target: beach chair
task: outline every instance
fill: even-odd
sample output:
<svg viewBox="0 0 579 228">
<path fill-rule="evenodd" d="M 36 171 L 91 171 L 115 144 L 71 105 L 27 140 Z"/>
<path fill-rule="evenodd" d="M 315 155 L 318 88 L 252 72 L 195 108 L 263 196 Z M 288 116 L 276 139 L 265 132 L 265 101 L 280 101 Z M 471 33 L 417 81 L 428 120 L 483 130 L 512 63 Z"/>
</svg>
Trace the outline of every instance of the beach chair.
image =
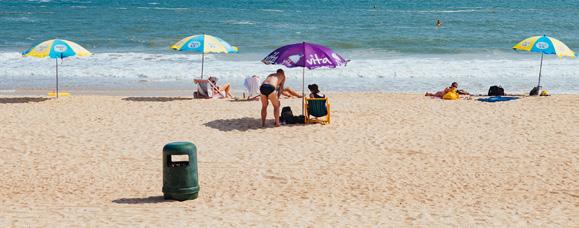
<svg viewBox="0 0 579 228">
<path fill-rule="evenodd" d="M 223 98 L 227 97 L 218 89 L 218 88 L 215 84 L 210 81 L 206 79 L 194 79 L 194 83 L 196 84 L 197 88 L 195 92 L 194 93 L 194 98 L 199 99 Z"/>
<path fill-rule="evenodd" d="M 313 123 L 330 124 L 330 104 L 328 98 L 305 98 L 305 109 L 304 107 L 305 112 L 304 117 L 305 115 L 305 123 Z M 325 117 L 326 118 L 318 119 L 321 117 Z"/>
</svg>

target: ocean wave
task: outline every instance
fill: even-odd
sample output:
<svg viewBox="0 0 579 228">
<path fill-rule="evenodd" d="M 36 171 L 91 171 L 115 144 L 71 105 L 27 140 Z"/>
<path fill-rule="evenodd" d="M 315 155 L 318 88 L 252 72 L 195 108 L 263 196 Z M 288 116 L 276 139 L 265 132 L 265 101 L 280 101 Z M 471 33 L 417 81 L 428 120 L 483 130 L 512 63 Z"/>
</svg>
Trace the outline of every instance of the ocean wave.
<svg viewBox="0 0 579 228">
<path fill-rule="evenodd" d="M 238 25 L 254 25 L 257 23 L 250 21 L 241 21 L 233 20 L 229 20 L 224 22 L 225 24 Z"/>
<path fill-rule="evenodd" d="M 420 92 L 442 88 L 452 81 L 457 81 L 464 87 L 475 92 L 484 92 L 491 85 L 500 84 L 510 92 L 527 92 L 536 84 L 539 64 L 536 56 L 511 54 L 466 55 L 426 55 L 416 56 L 396 54 L 369 58 L 351 53 L 345 53 L 347 58 L 353 60 L 345 67 L 334 69 L 319 69 L 306 71 L 306 83 L 317 83 L 327 90 L 363 91 L 374 90 L 379 91 Z M 66 58 L 59 67 L 63 81 L 75 80 L 77 85 L 89 87 L 100 84 L 113 83 L 117 81 L 127 88 L 144 85 L 144 80 L 149 83 L 170 81 L 189 85 L 192 79 L 199 77 L 201 65 L 201 55 L 178 53 L 170 54 L 135 53 L 98 53 L 88 58 Z M 13 89 L 19 86 L 12 82 L 15 78 L 21 83 L 37 86 L 45 86 L 42 84 L 34 84 L 36 79 L 42 82 L 48 81 L 54 77 L 54 59 L 23 58 L 18 52 L 0 53 L 0 89 Z M 206 55 L 204 74 L 218 76 L 222 82 L 231 82 L 234 87 L 240 89 L 244 78 L 251 75 L 264 76 L 281 67 L 266 65 L 260 62 L 261 56 L 225 55 Z M 579 93 L 579 80 L 576 76 L 579 66 L 573 59 L 560 59 L 548 56 L 543 63 L 544 87 L 554 92 L 566 92 Z M 300 88 L 302 69 L 296 68 L 289 69 L 285 68 L 287 73 L 289 86 Z"/>
<path fill-rule="evenodd" d="M 136 7 L 139 9 L 145 9 L 162 10 L 170 10 L 174 11 L 183 10 L 190 10 L 190 8 L 179 8 L 163 7 Z"/>
<path fill-rule="evenodd" d="M 5 21 L 20 22 L 26 22 L 30 23 L 38 21 L 37 20 L 27 17 L 3 17 L 5 18 L 0 18 Z"/>
<path fill-rule="evenodd" d="M 480 12 L 491 12 L 495 10 L 485 9 L 461 9 L 459 10 L 422 10 L 416 11 L 414 12 L 423 13 L 463 13 Z"/>
<path fill-rule="evenodd" d="M 271 9 L 260 9 L 260 11 L 269 12 L 285 12 L 283 10 Z"/>
</svg>

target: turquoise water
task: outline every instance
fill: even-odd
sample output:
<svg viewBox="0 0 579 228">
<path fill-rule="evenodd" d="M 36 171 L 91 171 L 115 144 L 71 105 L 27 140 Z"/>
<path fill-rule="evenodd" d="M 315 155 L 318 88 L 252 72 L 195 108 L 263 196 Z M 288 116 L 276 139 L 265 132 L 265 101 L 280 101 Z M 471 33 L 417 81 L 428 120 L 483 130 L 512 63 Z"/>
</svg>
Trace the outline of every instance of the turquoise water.
<svg viewBox="0 0 579 228">
<path fill-rule="evenodd" d="M 240 54 L 233 56 L 210 56 L 206 66 L 209 71 L 240 86 L 243 77 L 253 74 L 261 75 L 271 71 L 273 67 L 260 65 L 258 61 L 274 49 L 284 44 L 307 41 L 323 44 L 334 49 L 353 62 L 344 70 L 312 72 L 313 80 L 328 81 L 327 88 L 338 90 L 360 89 L 367 90 L 421 91 L 446 85 L 449 80 L 461 80 L 478 90 L 485 90 L 490 83 L 499 83 L 520 91 L 526 91 L 535 83 L 538 71 L 538 56 L 527 53 L 514 53 L 510 48 L 519 41 L 529 36 L 546 34 L 557 38 L 573 49 L 579 50 L 579 0 L 543 1 L 507 1 L 495 0 L 477 1 L 461 0 L 439 1 L 408 0 L 392 1 L 363 1 L 345 0 L 323 1 L 230 1 L 152 0 L 148 1 L 64 0 L 1 0 L 0 8 L 0 79 L 5 79 L 2 88 L 45 88 L 44 81 L 51 81 L 52 61 L 23 59 L 16 54 L 40 41 L 57 37 L 75 41 L 97 54 L 87 60 L 64 60 L 63 77 L 69 77 L 73 87 L 108 85 L 111 78 L 126 81 L 125 87 L 137 86 L 130 81 L 170 81 L 191 80 L 199 72 L 198 56 L 174 52 L 167 47 L 187 35 L 203 33 L 215 35 L 240 48 Z M 549 56 L 545 63 L 546 85 L 562 92 L 579 92 L 577 60 L 559 60 Z M 442 20 L 444 25 L 441 29 L 434 26 L 436 19 Z M 299 78 L 299 70 L 294 77 Z"/>
<path fill-rule="evenodd" d="M 20 50 L 27 47 L 32 43 L 55 37 L 65 37 L 79 42 L 93 50 L 116 50 L 163 51 L 176 40 L 186 35 L 202 33 L 214 34 L 238 46 L 242 52 L 257 52 L 272 49 L 284 44 L 306 40 L 325 44 L 338 49 L 369 49 L 387 52 L 414 53 L 455 53 L 493 50 L 507 50 L 516 42 L 527 36 L 546 34 L 563 40 L 568 46 L 579 48 L 579 0 L 547 1 L 505 1 L 501 0 L 479 1 L 462 0 L 428 1 L 421 0 L 387 1 L 364 1 L 346 0 L 324 1 L 199 1 L 184 0 L 153 1 L 59 0 L 19 1 L 2 0 L 0 4 L 0 18 L 2 29 L 0 36 L 0 50 Z M 436 29 L 434 25 L 436 19 L 441 19 L 444 23 L 443 29 Z"/>
</svg>

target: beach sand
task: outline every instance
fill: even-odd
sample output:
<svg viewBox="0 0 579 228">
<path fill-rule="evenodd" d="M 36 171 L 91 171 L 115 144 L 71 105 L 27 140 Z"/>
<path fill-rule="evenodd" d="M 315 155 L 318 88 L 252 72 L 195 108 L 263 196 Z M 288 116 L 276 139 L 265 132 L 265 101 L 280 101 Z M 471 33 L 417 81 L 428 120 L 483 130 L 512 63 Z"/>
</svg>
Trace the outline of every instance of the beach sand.
<svg viewBox="0 0 579 228">
<path fill-rule="evenodd" d="M 130 98 L 119 96 L 75 96 L 49 100 L 0 98 L 0 205 L 0 227 L 140 225 L 145 226 L 191 225 L 200 226 L 247 226 L 262 225 L 321 226 L 361 226 L 374 225 L 387 227 L 412 226 L 579 227 L 579 95 L 559 95 L 548 97 L 529 97 L 502 103 L 484 103 L 473 100 L 445 101 L 413 94 L 359 93 L 331 93 L 332 121 L 331 125 L 285 126 L 277 128 L 259 128 L 259 102 L 236 102 L 224 100 L 201 100 L 158 98 Z M 164 201 L 162 197 L 162 146 L 172 141 L 192 141 L 198 148 L 200 190 L 199 199 L 184 202 Z M 300 99 L 281 100 L 283 106 L 290 105 L 296 114 L 300 112 Z"/>
</svg>

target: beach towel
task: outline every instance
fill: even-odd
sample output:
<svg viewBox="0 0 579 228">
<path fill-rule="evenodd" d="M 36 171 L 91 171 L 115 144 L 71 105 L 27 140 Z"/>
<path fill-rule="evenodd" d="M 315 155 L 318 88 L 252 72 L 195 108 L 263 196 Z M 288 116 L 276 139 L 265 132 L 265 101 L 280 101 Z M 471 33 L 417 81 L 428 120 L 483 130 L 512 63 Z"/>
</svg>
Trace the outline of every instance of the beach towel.
<svg viewBox="0 0 579 228">
<path fill-rule="evenodd" d="M 496 97 L 480 98 L 479 97 L 478 101 L 487 102 L 498 102 L 514 100 L 519 99 L 519 97 L 515 97 L 499 96 L 494 96 Z"/>
<path fill-rule="evenodd" d="M 254 76 L 247 77 L 244 81 L 244 85 L 248 92 L 248 97 L 251 98 L 257 96 L 259 96 L 260 92 L 259 89 L 260 83 L 260 79 L 259 77 L 254 75 Z"/>
</svg>

